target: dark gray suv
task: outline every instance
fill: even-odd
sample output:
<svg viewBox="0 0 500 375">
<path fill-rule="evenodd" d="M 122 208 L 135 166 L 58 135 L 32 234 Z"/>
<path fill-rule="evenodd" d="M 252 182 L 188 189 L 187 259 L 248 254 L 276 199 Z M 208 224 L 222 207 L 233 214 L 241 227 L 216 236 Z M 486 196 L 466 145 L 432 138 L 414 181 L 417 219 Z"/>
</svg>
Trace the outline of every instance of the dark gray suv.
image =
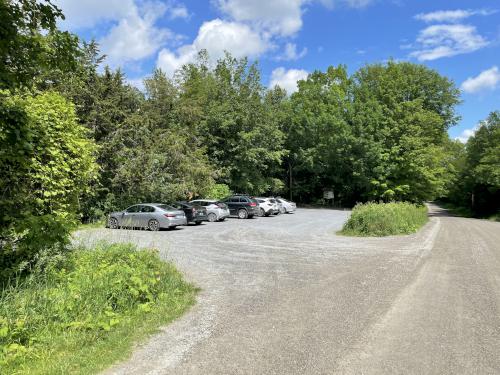
<svg viewBox="0 0 500 375">
<path fill-rule="evenodd" d="M 254 199 L 247 195 L 234 195 L 224 199 L 223 202 L 228 206 L 231 216 L 236 216 L 241 219 L 251 218 L 259 215 L 259 206 L 258 202 Z"/>
</svg>

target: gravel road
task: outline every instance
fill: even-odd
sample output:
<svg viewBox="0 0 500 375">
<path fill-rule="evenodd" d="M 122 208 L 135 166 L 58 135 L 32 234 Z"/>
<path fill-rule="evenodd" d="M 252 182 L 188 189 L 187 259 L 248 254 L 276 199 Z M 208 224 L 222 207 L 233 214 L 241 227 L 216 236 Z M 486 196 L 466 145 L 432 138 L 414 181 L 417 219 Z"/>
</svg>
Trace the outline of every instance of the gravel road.
<svg viewBox="0 0 500 375">
<path fill-rule="evenodd" d="M 109 369 L 109 374 L 500 374 L 500 223 L 452 217 L 431 205 L 431 221 L 416 235 L 366 239 L 341 237 L 335 234 L 349 215 L 348 211 L 300 209 L 294 214 L 248 220 L 229 219 L 225 222 L 159 232 L 97 229 L 80 232 L 77 239 L 88 244 L 100 240 L 133 242 L 140 246 L 158 248 L 164 258 L 174 262 L 188 278 L 202 288 L 197 304 L 183 317 L 163 329 L 148 342 L 136 348 L 130 359 Z"/>
</svg>

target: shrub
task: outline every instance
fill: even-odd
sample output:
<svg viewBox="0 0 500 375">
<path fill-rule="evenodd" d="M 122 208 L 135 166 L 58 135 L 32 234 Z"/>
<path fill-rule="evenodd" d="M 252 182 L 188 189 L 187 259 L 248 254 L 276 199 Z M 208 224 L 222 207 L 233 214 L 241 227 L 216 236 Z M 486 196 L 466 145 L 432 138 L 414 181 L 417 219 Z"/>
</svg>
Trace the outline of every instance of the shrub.
<svg viewBox="0 0 500 375">
<path fill-rule="evenodd" d="M 233 193 L 232 192 L 229 187 L 225 184 L 215 184 L 210 187 L 206 194 L 207 198 L 219 200 L 231 195 Z"/>
<path fill-rule="evenodd" d="M 405 202 L 389 203 L 371 203 L 359 204 L 355 206 L 349 219 L 345 224 L 341 233 L 346 235 L 363 236 L 382 236 L 404 234 L 409 234 L 415 232 L 425 224 L 428 220 L 426 207 Z"/>
<path fill-rule="evenodd" d="M 26 96 L 12 95 L 0 90 L 0 182 L 0 190 L 2 194 L 0 201 L 0 281 L 12 276 L 25 263 L 31 262 L 39 251 L 65 242 L 72 227 L 76 222 L 80 196 L 88 191 L 88 184 L 96 175 L 96 166 L 93 155 L 95 147 L 86 137 L 86 129 L 77 123 L 73 105 L 58 94 L 49 92 L 36 96 Z"/>
<path fill-rule="evenodd" d="M 92 345 L 100 345 L 111 337 L 115 330 L 129 331 L 133 322 L 142 322 L 148 314 L 159 314 L 163 324 L 182 313 L 193 301 L 195 288 L 185 282 L 173 266 L 160 260 L 155 251 L 138 251 L 131 245 L 102 245 L 93 250 L 77 249 L 67 254 L 43 259 L 34 272 L 19 285 L 12 285 L 3 291 L 0 301 L 0 366 L 13 371 L 22 367 L 26 371 L 32 368 L 44 373 L 64 365 L 68 371 L 76 361 L 86 362 L 79 351 L 85 350 L 87 356 L 92 355 Z"/>
</svg>

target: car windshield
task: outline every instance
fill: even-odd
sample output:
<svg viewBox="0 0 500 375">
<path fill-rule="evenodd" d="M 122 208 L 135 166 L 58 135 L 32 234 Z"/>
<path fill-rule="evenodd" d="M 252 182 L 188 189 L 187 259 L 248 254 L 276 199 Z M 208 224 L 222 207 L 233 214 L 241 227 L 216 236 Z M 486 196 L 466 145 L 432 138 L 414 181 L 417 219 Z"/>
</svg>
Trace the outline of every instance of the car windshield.
<svg viewBox="0 0 500 375">
<path fill-rule="evenodd" d="M 160 205 L 155 206 L 158 207 L 164 210 L 174 210 L 176 209 L 168 205 L 164 204 L 160 204 Z"/>
</svg>

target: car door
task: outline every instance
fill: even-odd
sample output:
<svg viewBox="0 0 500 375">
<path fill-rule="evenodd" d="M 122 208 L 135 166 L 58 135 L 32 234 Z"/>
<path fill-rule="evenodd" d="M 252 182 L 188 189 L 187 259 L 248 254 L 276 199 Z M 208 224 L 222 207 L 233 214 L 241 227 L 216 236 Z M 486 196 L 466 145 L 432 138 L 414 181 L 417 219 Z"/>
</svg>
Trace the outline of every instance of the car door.
<svg viewBox="0 0 500 375">
<path fill-rule="evenodd" d="M 138 227 L 145 228 L 148 226 L 150 220 L 154 218 L 155 207 L 143 205 L 140 207 L 140 211 L 137 215 L 137 219 L 136 221 Z"/>
<path fill-rule="evenodd" d="M 232 197 L 229 199 L 228 206 L 229 204 L 230 214 L 233 215 L 237 215 L 238 210 L 240 206 L 240 197 Z"/>
<path fill-rule="evenodd" d="M 138 213 L 140 209 L 140 205 L 135 205 L 128 208 L 123 212 L 122 216 L 121 225 L 125 227 L 135 227 L 137 218 L 136 216 Z"/>
</svg>

